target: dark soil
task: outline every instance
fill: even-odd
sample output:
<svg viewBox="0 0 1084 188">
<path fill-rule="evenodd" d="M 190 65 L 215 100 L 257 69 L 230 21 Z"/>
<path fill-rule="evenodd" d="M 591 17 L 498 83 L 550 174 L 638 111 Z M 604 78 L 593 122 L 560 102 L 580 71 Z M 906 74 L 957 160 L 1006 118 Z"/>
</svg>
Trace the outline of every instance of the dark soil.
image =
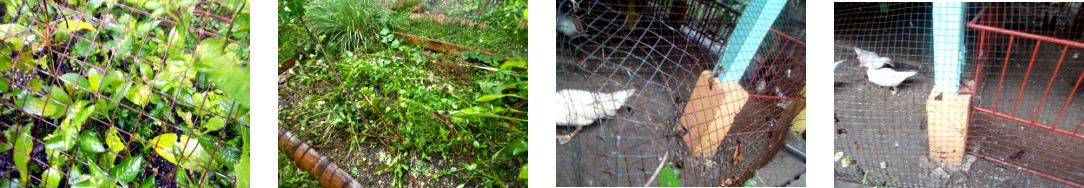
<svg viewBox="0 0 1084 188">
<path fill-rule="evenodd" d="M 573 52 L 558 53 L 556 90 L 575 89 L 606 93 L 631 88 L 637 88 L 635 96 L 629 99 L 615 117 L 604 118 L 584 127 L 569 143 L 557 146 L 557 186 L 629 186 L 658 185 L 658 179 L 647 181 L 663 160 L 676 169 L 681 169 L 681 181 L 683 186 L 699 186 L 740 185 L 747 179 L 765 180 L 757 185 L 768 186 L 784 186 L 796 179 L 805 171 L 804 164 L 788 154 L 777 154 L 782 145 L 786 132 L 786 125 L 774 122 L 790 122 L 773 114 L 782 114 L 782 109 L 773 107 L 776 101 L 756 98 L 751 98 L 737 116 L 737 121 L 717 151 L 710 156 L 691 156 L 676 126 L 686 104 L 696 78 L 705 67 L 675 56 L 681 56 L 681 51 L 665 55 L 655 53 L 681 49 L 650 49 L 646 50 L 602 47 L 598 50 L 585 47 L 576 52 L 599 53 L 580 57 L 571 57 L 563 54 L 577 54 Z M 575 127 L 557 126 L 558 134 L 565 135 L 571 132 Z M 732 157 L 738 148 L 744 157 L 732 165 Z M 764 170 L 756 178 L 756 169 Z"/>
<path fill-rule="evenodd" d="M 835 115 L 839 122 L 836 123 L 835 152 L 843 152 L 843 157 L 850 157 L 857 162 L 848 167 L 843 167 L 837 160 L 835 167 L 836 179 L 868 185 L 903 186 L 960 186 L 989 187 L 1022 186 L 1029 187 L 1068 186 L 1039 176 L 1010 168 L 982 159 L 975 160 L 973 156 L 966 157 L 964 165 L 959 166 L 945 165 L 928 157 L 927 124 L 925 102 L 933 86 L 933 69 L 932 60 L 921 50 L 917 50 L 913 53 L 899 50 L 881 55 L 893 58 L 898 70 L 918 70 L 918 74 L 901 84 L 898 94 L 893 95 L 888 88 L 883 88 L 866 81 L 864 68 L 859 67 L 852 48 L 857 42 L 851 41 L 836 41 L 836 60 L 846 60 L 835 71 Z M 895 49 L 921 49 L 924 44 L 908 45 L 907 41 L 901 41 L 904 45 L 913 47 Z M 882 162 L 887 163 L 886 168 L 879 167 Z M 858 46 L 866 50 L 875 49 L 864 46 Z"/>
</svg>

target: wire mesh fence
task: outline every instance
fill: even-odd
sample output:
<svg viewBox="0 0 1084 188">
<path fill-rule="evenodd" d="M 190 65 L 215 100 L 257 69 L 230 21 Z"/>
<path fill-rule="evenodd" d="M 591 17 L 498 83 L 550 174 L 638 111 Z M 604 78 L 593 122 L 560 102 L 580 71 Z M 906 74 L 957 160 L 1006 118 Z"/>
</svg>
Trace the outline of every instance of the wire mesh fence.
<svg viewBox="0 0 1084 188">
<path fill-rule="evenodd" d="M 937 60 L 946 54 L 934 49 L 944 47 L 934 40 L 947 35 L 936 30 L 938 7 L 930 3 L 835 3 L 835 59 L 841 62 L 835 70 L 836 166 L 836 179 L 872 185 L 912 187 L 947 186 L 1080 186 L 1082 171 L 1077 158 L 1081 158 L 1081 137 L 1075 131 L 1083 118 L 1079 112 L 1082 106 L 1074 97 L 1084 65 L 1074 56 L 1080 49 L 1081 30 L 1071 29 L 1084 22 L 1074 19 L 1080 15 L 1080 3 L 967 3 L 960 7 L 960 20 L 949 24 L 959 24 L 962 33 L 960 65 Z M 943 103 L 968 104 L 962 109 L 960 122 L 967 125 L 960 130 L 960 136 L 945 136 L 950 133 L 934 123 L 944 120 Z M 889 74 L 885 70 L 901 73 L 915 72 L 892 89 L 873 83 Z M 949 152 L 961 154 L 960 165 L 938 159 L 946 145 L 953 145 Z M 868 68 L 878 63 L 862 53 L 892 59 L 882 68 Z M 945 84 L 958 87 L 939 95 L 938 84 Z M 958 70 L 942 68 L 958 65 Z"/>
<path fill-rule="evenodd" d="M 557 179 L 560 186 L 634 186 L 655 185 L 659 171 L 666 166 L 680 170 L 680 186 L 742 185 L 758 169 L 768 163 L 783 145 L 791 121 L 804 106 L 805 43 L 783 32 L 804 36 L 804 24 L 790 20 L 789 11 L 783 11 L 755 51 L 725 51 L 727 38 L 735 31 L 744 4 L 726 1 L 634 1 L 628 2 L 558 1 L 557 88 L 558 103 L 558 136 L 562 143 L 557 149 Z M 742 69 L 719 68 L 717 73 L 742 75 L 733 85 L 725 85 L 711 72 L 717 64 L 724 53 L 745 53 L 754 54 L 749 66 Z M 747 93 L 747 101 L 732 93 Z M 591 105 L 563 105 L 577 102 Z"/>
<path fill-rule="evenodd" d="M 247 186 L 247 167 L 248 101 L 248 19 L 247 1 L 188 1 L 169 4 L 108 2 L 102 1 L 83 2 L 71 1 L 62 2 L 25 0 L 0 2 L 5 7 L 0 32 L 3 42 L 0 75 L 0 130 L 4 131 L 0 146 L 0 180 L 5 186 L 26 187 L 72 187 L 154 186 L 159 187 L 222 186 Z"/>
</svg>

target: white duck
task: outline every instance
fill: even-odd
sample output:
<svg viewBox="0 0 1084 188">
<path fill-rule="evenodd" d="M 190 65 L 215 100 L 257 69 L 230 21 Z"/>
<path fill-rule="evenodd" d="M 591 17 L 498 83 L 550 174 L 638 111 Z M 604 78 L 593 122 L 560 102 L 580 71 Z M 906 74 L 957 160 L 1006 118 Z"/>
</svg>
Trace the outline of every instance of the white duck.
<svg viewBox="0 0 1084 188">
<path fill-rule="evenodd" d="M 581 34 L 584 28 L 583 24 L 577 19 L 572 17 L 568 14 L 563 13 L 559 11 L 557 13 L 557 31 L 562 34 L 566 36 L 570 37 Z"/>
<path fill-rule="evenodd" d="M 617 114 L 618 109 L 622 107 L 627 100 L 636 92 L 636 89 L 631 89 L 613 92 L 614 93 L 595 93 L 582 90 L 569 89 L 557 91 L 557 120 L 556 122 L 558 126 L 575 126 L 576 128 L 570 135 L 564 136 L 559 136 L 559 140 L 564 144 L 570 141 L 573 136 L 585 126 L 589 125 L 600 118 L 613 116 Z"/>
<path fill-rule="evenodd" d="M 881 68 L 887 65 L 895 65 L 890 58 L 880 56 L 873 52 L 863 50 L 857 47 L 853 47 L 857 55 L 856 59 L 860 61 L 863 66 L 870 65 L 876 68 Z"/>
<path fill-rule="evenodd" d="M 867 69 L 867 76 L 870 81 L 880 86 L 888 87 L 892 87 L 892 94 L 895 94 L 898 90 L 897 86 L 908 78 L 913 76 L 918 73 L 915 71 L 897 71 L 890 68 L 874 68 L 866 65 Z"/>
</svg>

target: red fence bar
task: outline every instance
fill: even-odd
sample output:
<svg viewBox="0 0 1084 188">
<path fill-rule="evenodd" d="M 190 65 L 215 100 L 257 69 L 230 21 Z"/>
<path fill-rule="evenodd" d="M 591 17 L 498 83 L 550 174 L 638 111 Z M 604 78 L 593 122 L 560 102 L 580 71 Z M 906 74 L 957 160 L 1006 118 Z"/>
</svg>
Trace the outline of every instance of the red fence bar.
<svg viewBox="0 0 1084 188">
<path fill-rule="evenodd" d="M 1010 40 L 1008 49 L 1006 51 L 1006 55 L 1005 60 L 1003 64 L 1001 73 L 1001 77 L 999 80 L 998 88 L 997 93 L 995 97 L 993 108 L 996 111 L 1000 97 L 1001 89 L 1004 82 L 1004 78 L 1005 72 L 1008 66 L 1007 64 L 1010 56 L 1013 42 L 1014 42 L 1015 36 L 1010 36 Z"/>
<path fill-rule="evenodd" d="M 1084 182 L 1080 178 L 1082 172 L 1079 159 L 1081 151 L 1080 145 L 1084 140 L 1084 135 L 1079 132 L 1084 123 L 1083 118 L 1076 128 L 1063 126 L 1060 130 L 1057 126 L 1064 117 L 1070 117 L 1065 124 L 1071 124 L 1080 114 L 1069 108 L 1074 98 L 1084 78 L 1084 71 L 1071 66 L 1081 62 L 1066 62 L 1065 57 L 1068 51 L 1084 49 L 1084 43 L 1014 30 L 1007 28 L 1013 23 L 1026 22 L 1025 18 L 1016 17 L 1012 14 L 1049 8 L 1045 5 L 1024 3 L 1008 4 L 994 3 L 982 8 L 966 25 L 971 29 L 978 31 L 974 70 L 975 93 L 971 107 L 967 153 L 984 159 L 1074 187 L 1084 187 Z M 1013 87 L 1020 83 L 1016 98 L 1005 98 L 1014 103 L 1011 111 L 1005 109 L 998 111 L 1003 88 Z M 1030 59 L 1024 59 L 1025 51 L 1012 52 L 1018 39 L 1030 40 L 1019 44 L 1025 48 L 1032 48 Z M 1056 110 L 1059 104 L 1063 106 L 1056 116 L 1046 116 L 1039 118 L 1044 106 Z M 1002 61 L 1001 71 L 984 66 L 997 61 Z M 1012 153 L 1028 151 L 1029 156 L 1013 159 Z M 1027 88 L 1030 81 L 1033 87 L 1042 87 L 1041 81 L 1047 81 L 1046 89 Z M 1061 45 L 1060 52 L 1054 62 L 1056 47 L 1049 44 Z M 1032 110 L 1036 112 L 1016 114 L 1018 110 Z M 992 90 L 984 92 L 977 89 L 985 86 Z M 988 77 L 993 77 L 997 82 L 984 81 Z M 994 106 L 983 105 L 982 101 L 992 102 Z M 1032 74 L 1036 74 L 1039 80 L 1030 80 Z M 1018 66 L 1012 71 L 1008 70 L 1008 66 Z M 1027 69 L 1020 67 L 1027 60 Z M 1034 46 L 1028 46 L 1031 40 L 1035 40 Z M 1039 50 L 1045 42 L 1047 49 Z M 1054 82 L 1062 82 L 1066 85 L 1055 85 Z M 1050 74 L 1049 79 L 1043 79 L 1046 74 Z M 1075 83 L 1071 77 L 1078 75 Z M 1072 91 L 1063 91 L 1071 86 Z M 996 84 L 997 89 L 989 88 Z M 995 96 L 991 101 L 988 96 Z M 1046 104 L 1049 98 L 1051 104 Z"/>
<path fill-rule="evenodd" d="M 1055 129 L 1054 127 L 1035 122 L 1010 115 L 1005 114 L 996 112 L 988 109 L 977 107 L 972 107 L 972 109 L 980 112 L 985 113 L 1010 120 L 1011 120 L 1026 124 L 1045 129 L 1051 131 L 1063 134 L 1077 138 L 1084 139 L 1084 135 L 1075 134 L 1074 132 L 1064 131 L 1066 130 Z"/>
<path fill-rule="evenodd" d="M 1061 54 L 1053 74 L 1048 82 L 1048 84 L 1034 116 L 1033 115 L 1032 121 L 1035 121 L 1039 115 L 1040 110 L 1041 112 L 1042 106 L 1045 102 L 1050 90 L 1051 86 L 1052 86 L 1058 71 L 1059 71 L 1062 63 L 1064 59 L 1066 53 L 1068 49 L 1068 46 L 1064 46 Z M 1055 126 L 1051 126 L 1055 128 L 1057 127 Z"/>
<path fill-rule="evenodd" d="M 1029 168 L 1004 162 L 998 159 L 978 153 L 971 151 L 967 151 L 967 153 L 980 158 L 995 162 L 996 163 L 1014 168 L 1028 172 L 1046 178 L 1059 182 L 1067 184 L 1071 186 L 1078 187 L 1084 187 L 1084 185 L 1046 174 Z"/>
<path fill-rule="evenodd" d="M 1018 93 L 1018 99 L 1022 97 L 1023 97 L 1023 93 L 1025 88 L 1026 88 L 1028 78 L 1029 78 L 1032 68 L 1033 67 L 1035 58 L 1038 53 L 1038 50 L 1041 43 L 1041 41 L 1037 41 L 1033 53 L 1029 62 L 1028 68 L 1025 74 L 1024 82 L 1023 82 L 1021 87 Z M 1012 115 L 1015 115 L 1019 106 L 1019 104 L 1021 100 L 1016 100 L 1016 102 L 1013 109 Z"/>
</svg>

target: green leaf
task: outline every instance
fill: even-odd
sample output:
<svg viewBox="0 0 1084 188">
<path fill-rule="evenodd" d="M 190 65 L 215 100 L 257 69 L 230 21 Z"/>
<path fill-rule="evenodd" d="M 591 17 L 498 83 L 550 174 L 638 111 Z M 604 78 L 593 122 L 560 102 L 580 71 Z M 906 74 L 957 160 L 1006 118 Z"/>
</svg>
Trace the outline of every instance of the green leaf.
<svg viewBox="0 0 1084 188">
<path fill-rule="evenodd" d="M 88 42 L 83 40 L 79 40 L 73 47 L 75 48 L 71 50 L 71 54 L 73 57 L 81 59 L 90 55 L 90 54 L 93 50 L 93 46 Z"/>
<path fill-rule="evenodd" d="M 191 170 L 202 170 L 201 166 L 207 166 L 212 158 L 207 152 L 205 152 L 196 139 L 191 139 L 186 135 L 180 135 L 179 140 L 177 135 L 174 133 L 166 133 L 158 136 L 152 139 L 150 143 L 158 154 L 173 164 L 182 166 L 184 168 Z M 184 161 L 179 161 L 179 159 L 184 159 Z"/>
<path fill-rule="evenodd" d="M 527 69 L 527 62 L 525 61 L 506 61 L 500 65 L 499 69 L 504 70 L 511 70 L 511 68 L 516 68 Z"/>
<path fill-rule="evenodd" d="M 680 170 L 672 169 L 669 164 L 665 164 L 664 168 L 659 172 L 659 187 L 675 187 L 680 186 Z"/>
<path fill-rule="evenodd" d="M 743 187 L 749 187 L 756 186 L 757 182 L 757 181 L 753 179 L 750 179 L 746 181 L 743 185 Z"/>
<path fill-rule="evenodd" d="M 249 67 L 243 66 L 243 62 L 238 58 L 236 54 L 224 52 L 222 48 L 225 42 L 223 38 L 211 38 L 202 41 L 197 50 L 200 59 L 197 63 L 197 69 L 201 72 L 206 73 L 215 85 L 222 90 L 225 95 L 235 100 L 246 109 L 249 107 L 250 90 L 249 85 L 249 78 L 250 72 Z"/>
<path fill-rule="evenodd" d="M 69 33 L 71 33 L 81 30 L 86 30 L 97 31 L 92 24 L 79 20 L 72 20 L 66 19 L 64 20 L 59 20 L 53 23 L 58 27 L 56 28 Z"/>
<path fill-rule="evenodd" d="M 10 82 L 6 81 L 8 80 L 0 79 L 0 93 L 6 93 L 10 87 Z M 4 68 L 0 68 L 0 72 L 6 71 L 2 69 Z M 0 66 L 2 66 L 1 64 Z"/>
<path fill-rule="evenodd" d="M 71 106 L 73 110 L 69 110 L 67 118 L 62 122 L 59 131 L 59 135 L 48 139 L 45 146 L 47 149 L 63 151 L 67 151 L 73 147 L 79 138 L 79 133 L 82 129 L 83 125 L 88 117 L 94 112 L 96 106 L 90 105 L 83 109 L 87 102 L 83 101 L 78 101 Z"/>
<path fill-rule="evenodd" d="M 373 171 L 375 171 L 374 173 L 378 174 L 383 172 L 389 170 L 391 166 L 384 164 L 383 164 L 379 166 Z"/>
<path fill-rule="evenodd" d="M 6 140 L 2 143 L 0 143 L 0 153 L 5 152 L 11 149 L 12 148 L 14 143 L 11 142 L 11 140 L 14 140 L 14 135 L 15 129 L 9 129 L 1 133 L 4 135 L 0 135 L 3 140 Z"/>
<path fill-rule="evenodd" d="M 53 32 L 54 39 L 60 43 L 66 42 L 70 39 L 70 35 L 82 30 L 89 30 L 93 32 L 97 31 L 92 24 L 79 20 L 63 19 L 65 20 L 59 20 L 53 23 L 59 31 L 64 31 L 62 32 Z"/>
<path fill-rule="evenodd" d="M 500 107 L 476 106 L 471 107 L 451 112 L 450 115 L 454 117 L 465 118 L 498 118 L 511 120 L 522 121 L 528 121 L 525 119 L 517 118 L 498 115 L 498 113 L 502 113 L 510 110 Z"/>
<path fill-rule="evenodd" d="M 55 102 L 47 103 L 45 99 L 38 98 L 34 97 L 24 97 L 23 100 L 16 101 L 16 105 L 20 105 L 22 109 L 33 115 L 41 116 L 52 117 L 56 114 L 58 110 L 58 106 Z"/>
<path fill-rule="evenodd" d="M 115 177 L 118 181 L 126 183 L 130 182 L 136 178 L 143 171 L 142 166 L 144 161 L 143 156 L 137 155 L 129 158 L 123 161 L 118 165 L 113 167 L 110 171 L 110 174 Z"/>
<path fill-rule="evenodd" d="M 850 166 L 851 165 L 851 161 L 852 161 L 851 157 L 847 156 L 848 157 L 843 158 L 842 163 L 842 167 L 844 167 L 845 168 Z"/>
<path fill-rule="evenodd" d="M 528 164 L 524 164 L 519 173 L 518 178 L 519 179 L 524 180 L 528 179 Z"/>
<path fill-rule="evenodd" d="M 43 184 L 40 186 L 45 187 L 59 187 L 59 182 L 63 177 L 59 169 L 58 171 L 57 166 L 51 166 L 49 169 L 44 172 L 43 172 L 41 176 L 46 184 Z"/>
<path fill-rule="evenodd" d="M 66 105 L 70 104 L 70 100 L 71 100 L 69 96 L 62 88 L 55 86 L 51 86 L 50 88 L 49 99 L 46 100 L 50 100 L 54 101 L 53 103 L 58 105 L 58 108 L 65 108 Z"/>
<path fill-rule="evenodd" d="M 46 142 L 45 146 L 47 149 L 61 151 L 67 151 L 71 149 L 75 144 L 78 139 L 78 130 L 72 129 L 70 130 L 60 130 L 60 135 L 49 138 Z"/>
<path fill-rule="evenodd" d="M 89 170 L 89 174 L 84 174 L 78 177 L 80 179 L 76 181 L 72 187 L 107 187 L 115 182 L 99 167 L 98 167 L 96 163 L 92 161 L 87 161 L 86 166 Z"/>
<path fill-rule="evenodd" d="M 95 92 L 99 91 L 100 86 L 104 83 L 104 77 L 103 73 L 101 73 L 96 69 L 91 69 L 88 73 L 88 82 L 90 83 L 90 87 L 88 87 L 91 91 L 95 91 Z"/>
<path fill-rule="evenodd" d="M 177 27 L 175 27 L 171 29 L 169 36 L 169 44 L 173 46 L 170 47 L 171 49 L 176 48 L 180 48 L 184 47 L 185 40 L 187 36 L 187 29 L 182 29 L 178 30 Z"/>
<path fill-rule="evenodd" d="M 20 182 L 26 183 L 29 177 L 27 172 L 31 169 L 27 168 L 27 162 L 32 158 L 28 155 L 32 152 L 34 141 L 33 143 L 33 138 L 29 135 L 32 128 L 34 124 L 28 124 L 18 130 L 22 132 L 15 132 L 17 138 L 14 147 L 16 151 L 13 152 L 14 157 L 13 158 L 16 166 L 19 170 L 20 176 Z"/>
<path fill-rule="evenodd" d="M 203 123 L 203 127 L 208 131 L 216 131 L 224 127 L 226 123 L 226 122 L 223 118 L 219 117 L 213 117 Z"/>
<path fill-rule="evenodd" d="M 150 88 L 142 85 L 133 84 L 129 84 L 129 91 L 128 89 L 125 95 L 125 98 L 134 103 L 142 107 L 146 105 L 149 101 L 152 94 Z"/>
<path fill-rule="evenodd" d="M 517 94 L 503 94 L 501 95 L 484 95 L 476 99 L 475 102 L 484 102 L 493 100 L 505 97 L 515 97 L 519 98 L 519 95 Z"/>
<path fill-rule="evenodd" d="M 238 162 L 234 164 L 234 170 L 236 171 L 237 179 L 237 187 L 241 188 L 245 188 L 250 187 L 250 167 L 249 169 L 250 164 L 250 160 L 248 155 L 243 156 Z"/>
<path fill-rule="evenodd" d="M 159 20 L 145 20 L 147 21 L 143 21 L 139 22 L 137 29 L 138 33 L 148 33 L 153 29 L 158 27 L 158 26 L 161 21 Z"/>
<path fill-rule="evenodd" d="M 225 145 L 221 145 L 214 142 L 217 141 L 217 138 L 211 137 L 210 138 L 204 137 L 200 137 L 199 140 L 200 146 L 202 146 L 205 151 L 213 151 L 214 160 L 221 164 L 233 164 L 237 163 L 240 159 L 240 152 L 236 149 L 232 147 Z"/>
<path fill-rule="evenodd" d="M 106 151 L 104 147 L 98 138 L 96 131 L 87 130 L 80 135 L 78 144 L 81 149 L 86 152 L 95 153 L 100 153 Z"/>
<path fill-rule="evenodd" d="M 87 79 L 78 74 L 74 73 L 68 73 L 61 76 L 61 77 L 64 82 L 65 87 L 66 91 L 72 91 L 74 94 L 76 90 L 74 86 L 77 85 L 84 88 L 89 88 L 89 83 Z"/>
<path fill-rule="evenodd" d="M 158 176 L 151 176 L 148 178 L 144 179 L 142 183 L 140 183 L 140 187 L 143 188 L 152 188 L 155 186 L 156 178 Z"/>
<path fill-rule="evenodd" d="M 115 129 L 109 129 L 111 130 L 107 133 L 106 142 L 106 143 L 110 149 L 114 152 L 118 152 L 123 151 L 126 147 L 126 146 L 120 138 L 116 134 L 119 132 Z"/>
<path fill-rule="evenodd" d="M 495 161 L 499 159 L 497 158 L 505 159 L 527 153 L 528 147 L 528 142 L 526 137 L 522 137 L 512 142 L 508 143 L 505 147 L 500 150 L 490 159 Z"/>
</svg>

